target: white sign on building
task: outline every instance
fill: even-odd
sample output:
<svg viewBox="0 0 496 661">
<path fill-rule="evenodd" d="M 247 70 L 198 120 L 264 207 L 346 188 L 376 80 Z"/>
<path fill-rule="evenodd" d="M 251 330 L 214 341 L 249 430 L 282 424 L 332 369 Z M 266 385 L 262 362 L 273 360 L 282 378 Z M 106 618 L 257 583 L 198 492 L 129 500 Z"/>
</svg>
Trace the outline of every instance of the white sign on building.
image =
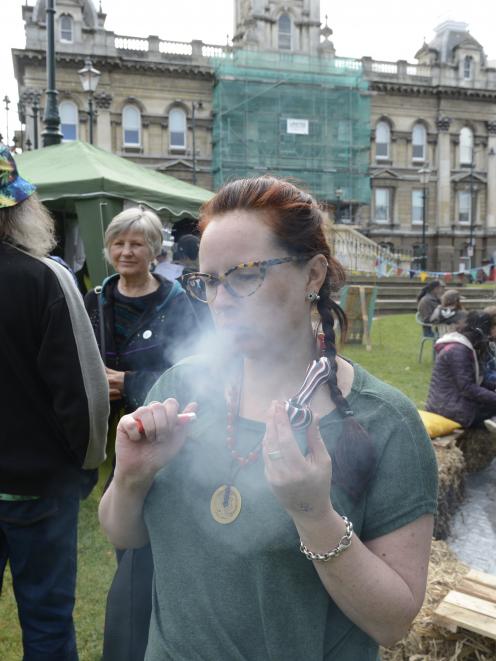
<svg viewBox="0 0 496 661">
<path fill-rule="evenodd" d="M 287 133 L 292 134 L 309 135 L 309 120 L 305 119 L 301 119 L 287 118 Z"/>
</svg>

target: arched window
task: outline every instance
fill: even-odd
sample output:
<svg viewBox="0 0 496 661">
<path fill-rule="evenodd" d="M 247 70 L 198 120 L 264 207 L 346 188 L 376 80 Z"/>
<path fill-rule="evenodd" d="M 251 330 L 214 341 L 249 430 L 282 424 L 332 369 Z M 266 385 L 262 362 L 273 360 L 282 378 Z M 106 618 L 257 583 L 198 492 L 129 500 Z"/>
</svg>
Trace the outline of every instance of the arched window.
<svg viewBox="0 0 496 661">
<path fill-rule="evenodd" d="M 389 159 L 390 155 L 390 128 L 389 124 L 385 121 L 379 121 L 376 127 L 375 141 L 376 145 L 376 160 Z"/>
<path fill-rule="evenodd" d="M 463 64 L 463 77 L 465 80 L 469 80 L 472 78 L 473 58 L 470 56 L 465 56 Z"/>
<path fill-rule="evenodd" d="M 60 29 L 60 41 L 73 43 L 73 20 L 71 15 L 65 14 L 61 14 L 59 23 Z"/>
<path fill-rule="evenodd" d="M 124 107 L 122 114 L 123 140 L 124 146 L 132 146 L 136 147 L 141 145 L 141 114 L 139 109 L 136 106 L 128 105 Z"/>
<path fill-rule="evenodd" d="M 169 113 L 169 144 L 172 149 L 186 149 L 186 114 L 184 110 L 176 107 L 171 109 Z"/>
<path fill-rule="evenodd" d="M 78 108 L 74 102 L 67 100 L 61 102 L 59 106 L 59 112 L 61 124 L 61 129 L 63 136 L 63 141 L 73 141 L 78 139 Z"/>
<path fill-rule="evenodd" d="M 426 130 L 424 124 L 418 123 L 414 125 L 412 133 L 412 159 L 418 161 L 424 161 L 426 153 Z"/>
<path fill-rule="evenodd" d="M 282 14 L 278 20 L 278 48 L 284 50 L 291 50 L 292 46 L 292 25 L 290 16 L 286 14 Z"/>
<path fill-rule="evenodd" d="M 470 165 L 472 161 L 473 147 L 473 134 L 470 128 L 466 127 L 462 127 L 460 134 L 460 165 Z"/>
</svg>

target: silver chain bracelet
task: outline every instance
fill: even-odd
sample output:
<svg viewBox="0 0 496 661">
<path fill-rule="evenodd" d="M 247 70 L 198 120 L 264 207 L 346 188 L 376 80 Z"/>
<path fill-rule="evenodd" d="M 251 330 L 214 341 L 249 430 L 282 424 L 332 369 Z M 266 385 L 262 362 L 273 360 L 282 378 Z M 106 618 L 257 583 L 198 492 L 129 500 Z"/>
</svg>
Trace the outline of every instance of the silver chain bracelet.
<svg viewBox="0 0 496 661">
<path fill-rule="evenodd" d="M 300 551 L 305 555 L 308 560 L 315 560 L 323 562 L 326 562 L 338 556 L 350 546 L 351 544 L 353 533 L 353 523 L 345 516 L 341 516 L 346 525 L 346 530 L 344 535 L 340 540 L 336 547 L 324 554 L 315 553 L 308 549 L 300 539 Z"/>
</svg>

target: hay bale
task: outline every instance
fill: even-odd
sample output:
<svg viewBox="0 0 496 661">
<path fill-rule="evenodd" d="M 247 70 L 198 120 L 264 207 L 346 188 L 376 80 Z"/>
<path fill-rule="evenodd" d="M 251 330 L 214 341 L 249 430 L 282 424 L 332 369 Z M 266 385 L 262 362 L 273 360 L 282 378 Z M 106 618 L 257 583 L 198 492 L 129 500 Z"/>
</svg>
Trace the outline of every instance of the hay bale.
<svg viewBox="0 0 496 661">
<path fill-rule="evenodd" d="M 423 607 L 413 623 L 409 635 L 390 649 L 381 648 L 381 660 L 386 661 L 493 661 L 496 657 L 496 641 L 471 632 L 459 629 L 455 634 L 432 622 L 431 616 L 433 611 L 448 592 L 456 587 L 469 568 L 458 561 L 445 542 L 435 540 L 432 546 L 426 596 Z"/>
<path fill-rule="evenodd" d="M 464 430 L 458 434 L 456 444 L 464 454 L 467 472 L 476 472 L 482 470 L 488 466 L 496 456 L 496 435 L 491 433 L 484 428 L 476 427 L 478 428 L 469 428 Z"/>
<path fill-rule="evenodd" d="M 462 451 L 456 445 L 456 440 L 455 436 L 432 440 L 438 465 L 439 488 L 438 493 L 438 509 L 435 522 L 434 539 L 446 539 L 449 535 L 452 516 L 463 499 L 464 493 L 464 484 L 465 462 Z"/>
</svg>

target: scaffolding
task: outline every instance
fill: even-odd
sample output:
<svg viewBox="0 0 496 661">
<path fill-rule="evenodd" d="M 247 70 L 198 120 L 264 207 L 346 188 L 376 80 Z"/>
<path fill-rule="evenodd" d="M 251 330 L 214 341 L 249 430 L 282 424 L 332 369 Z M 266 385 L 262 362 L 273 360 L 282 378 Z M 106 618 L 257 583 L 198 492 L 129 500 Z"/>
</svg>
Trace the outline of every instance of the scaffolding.
<svg viewBox="0 0 496 661">
<path fill-rule="evenodd" d="M 229 56 L 212 60 L 215 76 L 213 99 L 213 163 L 214 185 L 218 187 L 229 180 L 269 173 L 289 179 L 312 193 L 319 201 L 337 204 L 343 220 L 355 205 L 369 203 L 370 97 L 366 80 L 362 77 L 361 62 L 354 60 L 237 50 Z"/>
</svg>

